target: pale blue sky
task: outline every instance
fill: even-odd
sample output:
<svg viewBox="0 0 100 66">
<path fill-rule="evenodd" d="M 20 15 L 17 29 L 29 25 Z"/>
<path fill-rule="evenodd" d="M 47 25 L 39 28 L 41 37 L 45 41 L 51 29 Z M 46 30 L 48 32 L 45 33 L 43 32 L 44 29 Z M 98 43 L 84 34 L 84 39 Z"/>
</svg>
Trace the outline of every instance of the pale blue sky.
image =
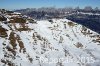
<svg viewBox="0 0 100 66">
<path fill-rule="evenodd" d="M 63 7 L 74 7 L 78 6 L 82 8 L 86 6 L 99 7 L 100 9 L 100 0 L 0 0 L 0 8 L 10 9 L 14 9 L 27 8 L 33 8 L 46 7 L 53 7 L 51 6 L 60 7 L 58 8 Z"/>
</svg>

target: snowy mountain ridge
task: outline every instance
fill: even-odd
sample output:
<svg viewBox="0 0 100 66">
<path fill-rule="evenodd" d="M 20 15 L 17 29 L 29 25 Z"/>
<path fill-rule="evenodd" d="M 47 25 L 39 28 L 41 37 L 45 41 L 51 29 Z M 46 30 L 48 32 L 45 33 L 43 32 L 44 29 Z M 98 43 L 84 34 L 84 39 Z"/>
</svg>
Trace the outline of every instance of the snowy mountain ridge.
<svg viewBox="0 0 100 66">
<path fill-rule="evenodd" d="M 32 21 L 30 23 L 29 19 L 24 23 L 16 22 L 15 18 L 11 18 L 10 20 L 7 16 L 8 20 L 6 21 L 0 21 L 0 66 L 68 66 L 66 65 L 73 66 L 100 66 L 100 35 L 97 33 L 81 25 L 71 21 L 67 19 L 58 19 L 42 20 L 38 21 L 40 20 Z M 20 20 L 19 17 L 18 19 Z M 13 20 L 15 21 L 10 21 Z M 15 17 L 14 15 L 13 17 Z"/>
</svg>

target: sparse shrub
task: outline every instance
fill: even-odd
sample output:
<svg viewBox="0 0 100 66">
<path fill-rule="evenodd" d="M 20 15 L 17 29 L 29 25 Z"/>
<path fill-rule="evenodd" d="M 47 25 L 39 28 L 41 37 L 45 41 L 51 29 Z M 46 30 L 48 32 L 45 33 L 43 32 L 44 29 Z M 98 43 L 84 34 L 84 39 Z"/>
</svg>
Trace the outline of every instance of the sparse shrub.
<svg viewBox="0 0 100 66">
<path fill-rule="evenodd" d="M 82 31 L 87 31 L 87 28 L 84 26 L 82 26 Z"/>
<path fill-rule="evenodd" d="M 78 43 L 74 45 L 78 48 L 82 48 L 83 46 L 79 41 Z"/>
<path fill-rule="evenodd" d="M 5 64 L 8 63 L 6 61 L 1 59 L 1 62 Z"/>
<path fill-rule="evenodd" d="M 49 19 L 51 20 L 47 20 L 52 23 L 53 23 L 53 20 Z"/>
<path fill-rule="evenodd" d="M 6 48 L 8 51 L 12 52 L 12 53 L 15 57 L 16 53 L 15 50 L 8 46 Z"/>
<path fill-rule="evenodd" d="M 36 21 L 32 19 L 29 19 L 27 20 L 31 23 L 38 23 Z"/>
<path fill-rule="evenodd" d="M 40 40 L 42 40 L 42 37 L 39 35 L 35 36 Z"/>
<path fill-rule="evenodd" d="M 14 13 L 13 11 L 7 11 L 5 12 L 9 14 Z"/>
<path fill-rule="evenodd" d="M 31 58 L 29 58 L 30 63 L 32 63 L 33 59 Z"/>
<path fill-rule="evenodd" d="M 2 60 L 1 58 L 1 62 L 5 64 L 7 64 L 7 66 L 15 66 L 14 63 L 10 62 L 12 61 L 6 60 Z"/>
<path fill-rule="evenodd" d="M 89 35 L 94 33 L 90 32 L 90 30 L 86 30 L 88 29 L 84 26 L 82 26 L 81 34 L 82 32 L 84 36 L 85 35 Z"/>
<path fill-rule="evenodd" d="M 100 43 L 100 38 L 98 38 L 94 40 L 91 40 L 96 43 L 96 42 Z"/>
<path fill-rule="evenodd" d="M 9 66 L 15 66 L 14 63 L 10 62 L 12 61 L 7 60 L 6 61 L 8 65 Z"/>
<path fill-rule="evenodd" d="M 0 16 L 0 21 L 6 21 L 8 19 L 4 17 L 5 16 Z"/>
<path fill-rule="evenodd" d="M 38 40 L 40 40 L 44 39 L 38 34 L 37 33 L 33 33 L 33 37 L 35 42 L 37 37 Z"/>
<path fill-rule="evenodd" d="M 26 48 L 23 48 L 23 53 L 27 52 L 26 51 Z"/>
<path fill-rule="evenodd" d="M 59 43 L 62 43 L 63 41 L 63 37 L 61 35 L 60 38 Z"/>
</svg>

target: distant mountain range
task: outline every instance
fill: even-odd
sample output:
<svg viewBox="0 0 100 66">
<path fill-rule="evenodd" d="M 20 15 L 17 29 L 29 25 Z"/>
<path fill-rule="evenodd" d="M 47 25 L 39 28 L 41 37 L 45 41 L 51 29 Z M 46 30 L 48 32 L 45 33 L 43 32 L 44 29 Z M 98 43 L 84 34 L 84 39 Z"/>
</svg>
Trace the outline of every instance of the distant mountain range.
<svg viewBox="0 0 100 66">
<path fill-rule="evenodd" d="M 93 9 L 90 7 L 86 7 L 83 9 L 79 9 L 79 7 L 78 7 L 74 9 L 70 8 L 57 8 L 59 9 L 53 8 L 41 8 L 37 9 L 33 8 L 34 9 L 30 8 L 18 10 L 15 11 L 18 12 L 19 12 L 23 14 L 24 15 L 26 15 L 32 17 L 32 18 L 40 20 L 47 19 L 58 18 L 56 19 L 62 18 L 66 18 L 75 22 L 83 25 L 90 29 L 99 33 L 100 35 L 100 26 L 99 28 L 100 24 L 100 9 L 97 8 Z"/>
<path fill-rule="evenodd" d="M 33 8 L 29 8 L 25 9 L 15 10 L 15 12 L 19 12 L 23 14 L 31 17 L 37 19 L 44 19 L 57 18 L 63 18 L 69 15 L 75 14 L 83 12 L 83 13 L 92 14 L 90 13 L 95 14 L 100 14 L 100 9 L 97 8 L 93 9 L 90 7 L 86 7 L 83 9 L 81 9 L 78 7 L 74 9 L 72 8 L 55 8 L 51 7 L 53 8 L 37 8 L 39 9 Z"/>
</svg>

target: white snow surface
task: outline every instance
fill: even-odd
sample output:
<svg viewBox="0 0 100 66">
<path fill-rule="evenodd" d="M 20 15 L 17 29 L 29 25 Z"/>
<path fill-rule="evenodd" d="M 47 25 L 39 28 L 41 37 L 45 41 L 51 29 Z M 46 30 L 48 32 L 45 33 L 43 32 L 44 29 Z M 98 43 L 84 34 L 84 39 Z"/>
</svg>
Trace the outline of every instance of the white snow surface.
<svg viewBox="0 0 100 66">
<path fill-rule="evenodd" d="M 20 24 L 16 23 L 17 24 L 8 24 L 0 23 L 0 25 L 4 28 L 8 30 L 7 32 L 8 36 L 9 37 L 4 38 L 0 37 L 0 66 L 10 66 L 9 64 L 10 61 L 12 65 L 11 66 L 100 66 L 100 43 L 98 42 L 96 42 L 92 41 L 98 39 L 98 35 L 100 40 L 100 35 L 97 33 L 87 28 L 86 29 L 88 30 L 84 31 L 83 30 L 84 26 L 81 25 L 73 22 L 69 20 L 65 19 L 53 19 L 52 18 L 53 22 L 49 22 L 48 20 L 43 20 L 37 21 L 37 23 L 36 24 L 32 23 L 28 23 L 24 25 L 27 25 L 29 29 L 30 28 L 33 30 L 25 31 L 19 31 L 14 28 L 17 27 L 21 27 Z M 24 50 L 19 51 L 20 49 L 18 41 L 16 41 L 16 45 L 17 45 L 15 50 L 13 50 L 17 53 L 14 56 L 12 52 L 7 50 L 6 48 L 7 46 L 11 46 L 12 47 L 10 43 L 9 36 L 11 32 L 14 32 L 16 37 L 18 35 L 20 37 L 20 41 L 22 41 L 24 46 L 25 47 L 21 49 L 26 49 L 26 52 L 23 52 Z M 92 34 L 88 34 L 84 35 L 82 32 L 89 33 L 89 32 Z M 75 24 L 72 26 L 67 23 L 72 22 L 70 23 Z M 2 60 L 7 61 L 6 63 L 1 62 Z M 3 43 L 5 44 L 7 45 L 3 45 Z M 9 29 L 12 28 L 13 30 Z M 3 56 L 6 55 L 8 56 Z M 63 60 L 60 60 L 61 59 Z"/>
</svg>

